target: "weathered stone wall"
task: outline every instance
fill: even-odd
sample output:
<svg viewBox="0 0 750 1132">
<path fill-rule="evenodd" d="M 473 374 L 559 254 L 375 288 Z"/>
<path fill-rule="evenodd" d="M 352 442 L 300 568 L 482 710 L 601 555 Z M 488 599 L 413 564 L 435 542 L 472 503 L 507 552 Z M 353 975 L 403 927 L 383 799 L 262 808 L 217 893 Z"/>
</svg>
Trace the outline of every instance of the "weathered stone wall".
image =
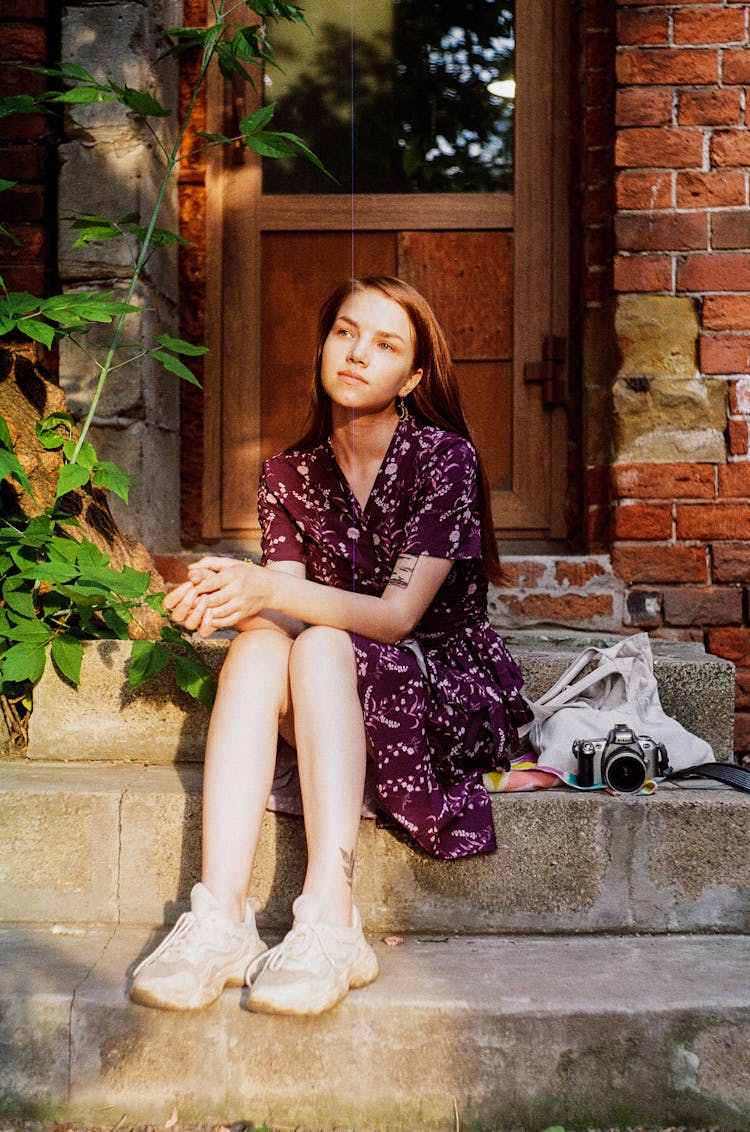
<svg viewBox="0 0 750 1132">
<path fill-rule="evenodd" d="M 168 549 L 179 544 L 179 382 L 148 357 L 115 373 L 99 407 L 93 439 L 101 457 L 117 461 L 134 476 L 129 508 L 117 507 L 117 523 L 152 547 Z M 115 218 L 137 212 L 145 222 L 158 191 L 164 159 L 157 142 L 138 119 L 114 102 L 76 108 L 67 120 L 65 140 L 60 148 L 59 207 L 62 216 L 79 210 Z M 79 0 L 61 5 L 61 57 L 120 84 L 151 91 L 164 106 L 177 109 L 177 66 L 172 58 L 161 59 L 165 47 L 159 32 L 181 23 L 182 5 L 176 0 L 106 4 Z M 75 237 L 63 223 L 60 231 L 58 271 L 67 288 L 97 288 L 124 296 L 132 277 L 132 250 L 117 241 L 74 248 Z M 149 312 L 127 329 L 126 341 L 154 345 L 159 332 L 175 333 L 178 290 L 176 252 L 159 252 L 149 264 L 133 300 Z M 97 375 L 95 366 L 73 347 L 64 343 L 60 352 L 60 377 L 73 410 L 82 412 L 89 403 Z M 177 226 L 177 181 L 168 191 L 158 224 L 175 231 Z M 160 141 L 169 147 L 175 134 L 175 114 L 169 119 L 150 119 Z M 108 341 L 107 332 L 90 338 L 95 343 Z"/>
</svg>

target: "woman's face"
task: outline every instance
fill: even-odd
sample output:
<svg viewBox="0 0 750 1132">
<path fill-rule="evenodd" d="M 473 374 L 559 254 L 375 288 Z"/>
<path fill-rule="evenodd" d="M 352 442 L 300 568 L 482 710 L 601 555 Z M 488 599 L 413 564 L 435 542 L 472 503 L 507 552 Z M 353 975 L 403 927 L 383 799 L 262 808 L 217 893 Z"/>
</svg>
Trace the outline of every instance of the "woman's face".
<svg viewBox="0 0 750 1132">
<path fill-rule="evenodd" d="M 422 375 L 422 370 L 414 370 L 414 334 L 409 316 L 401 305 L 375 289 L 353 292 L 343 302 L 323 347 L 321 373 L 323 388 L 334 404 L 365 413 L 377 413 L 392 407 L 397 396 L 406 396 L 418 383 Z"/>
</svg>

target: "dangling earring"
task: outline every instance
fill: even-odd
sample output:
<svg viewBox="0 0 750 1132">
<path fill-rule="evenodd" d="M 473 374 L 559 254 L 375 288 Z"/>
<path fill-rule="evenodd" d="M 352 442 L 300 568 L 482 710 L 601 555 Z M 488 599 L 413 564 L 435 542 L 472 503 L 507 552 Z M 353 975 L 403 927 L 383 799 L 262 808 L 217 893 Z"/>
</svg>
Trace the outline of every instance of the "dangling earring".
<svg viewBox="0 0 750 1132">
<path fill-rule="evenodd" d="M 403 397 L 398 397 L 396 404 L 396 414 L 399 421 L 406 421 L 410 416 L 409 410 Z"/>
</svg>

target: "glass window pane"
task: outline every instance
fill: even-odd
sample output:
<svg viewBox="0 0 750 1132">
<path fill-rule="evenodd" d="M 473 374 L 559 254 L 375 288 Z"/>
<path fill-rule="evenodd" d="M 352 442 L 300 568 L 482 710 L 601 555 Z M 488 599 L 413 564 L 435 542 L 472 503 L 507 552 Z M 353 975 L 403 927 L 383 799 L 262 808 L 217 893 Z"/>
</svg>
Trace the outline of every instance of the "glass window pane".
<svg viewBox="0 0 750 1132">
<path fill-rule="evenodd" d="M 299 27 L 275 27 L 272 39 L 279 67 L 266 70 L 264 100 L 278 106 L 273 126 L 296 133 L 316 152 L 336 180 L 325 178 L 305 160 L 264 160 L 264 191 L 268 193 L 344 193 L 475 192 L 511 191 L 513 178 L 514 34 L 512 2 L 491 0 L 432 0 L 307 0 L 303 7 L 313 35 Z"/>
</svg>

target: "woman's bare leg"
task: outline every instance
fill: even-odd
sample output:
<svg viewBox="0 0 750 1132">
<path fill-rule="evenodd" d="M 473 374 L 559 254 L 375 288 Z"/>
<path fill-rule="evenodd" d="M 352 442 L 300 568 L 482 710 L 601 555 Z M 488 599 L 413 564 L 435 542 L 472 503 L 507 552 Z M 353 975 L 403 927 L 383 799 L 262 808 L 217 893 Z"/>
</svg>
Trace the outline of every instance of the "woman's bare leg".
<svg viewBox="0 0 750 1132">
<path fill-rule="evenodd" d="M 321 903 L 325 920 L 330 923 L 350 925 L 352 909 L 352 877 L 365 780 L 366 744 L 363 716 L 358 694 L 354 651 L 349 635 L 345 631 L 324 627 L 311 627 L 298 636 L 292 647 L 289 667 L 296 744 L 304 811 L 308 853 L 308 864 L 303 892 L 316 894 Z"/>
<path fill-rule="evenodd" d="M 242 921 L 260 830 L 273 779 L 280 722 L 289 710 L 289 659 L 292 639 L 272 629 L 259 629 L 241 633 L 232 643 L 220 676 L 218 693 L 210 721 L 206 751 L 203 791 L 203 882 L 232 920 Z"/>
</svg>

